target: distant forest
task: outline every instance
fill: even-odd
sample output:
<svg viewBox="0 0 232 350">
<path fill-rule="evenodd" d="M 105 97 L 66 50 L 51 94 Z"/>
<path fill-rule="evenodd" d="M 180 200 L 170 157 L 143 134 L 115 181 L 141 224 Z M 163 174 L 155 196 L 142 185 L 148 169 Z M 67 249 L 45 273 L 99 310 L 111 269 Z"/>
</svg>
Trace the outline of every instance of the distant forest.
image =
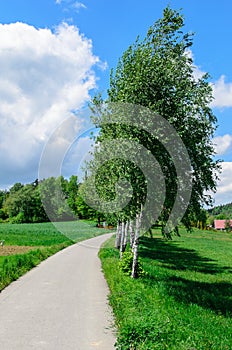
<svg viewBox="0 0 232 350">
<path fill-rule="evenodd" d="M 208 209 L 208 214 L 216 219 L 232 219 L 232 202 L 224 205 L 215 206 L 214 208 L 210 209 Z"/>
<path fill-rule="evenodd" d="M 82 195 L 84 184 L 78 182 L 78 177 L 73 175 L 69 179 L 65 179 L 62 175 L 56 178 L 52 177 L 40 181 L 36 180 L 29 184 L 16 183 L 8 190 L 0 190 L 0 222 L 21 223 L 33 223 L 52 221 L 63 221 L 81 219 L 92 219 L 99 223 L 106 220 L 111 225 L 116 225 L 116 218 L 113 214 L 105 216 L 101 213 L 88 206 L 85 202 Z M 232 219 L 232 203 L 223 205 L 217 206 L 211 209 L 206 210 L 201 208 L 198 213 L 193 216 L 191 226 L 205 229 L 209 226 L 213 226 L 214 219 Z"/>
<path fill-rule="evenodd" d="M 80 194 L 82 184 L 78 183 L 78 176 L 71 176 L 68 180 L 61 176 L 57 178 L 51 177 L 40 181 L 36 180 L 32 183 L 28 184 L 15 183 L 9 190 L 4 191 L 0 190 L 0 222 L 21 223 L 34 223 L 50 221 L 62 221 L 73 220 L 77 218 L 84 219 L 101 219 L 98 212 L 87 205 Z"/>
</svg>

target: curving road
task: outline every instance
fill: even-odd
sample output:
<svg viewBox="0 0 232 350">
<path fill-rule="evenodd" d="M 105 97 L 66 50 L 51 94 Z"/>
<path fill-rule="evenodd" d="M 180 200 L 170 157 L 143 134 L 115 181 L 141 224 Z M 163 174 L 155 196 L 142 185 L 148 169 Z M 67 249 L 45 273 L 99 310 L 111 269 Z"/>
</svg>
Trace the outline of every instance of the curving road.
<svg viewBox="0 0 232 350">
<path fill-rule="evenodd" d="M 99 246 L 113 234 L 106 234 L 73 245 L 57 253 L 46 260 L 3 290 L 0 294 L 0 350 L 30 350 L 34 349 L 43 350 L 90 350 L 94 349 L 107 350 L 114 349 L 114 344 L 116 340 L 112 313 L 107 298 L 109 291 L 101 269 L 101 265 L 98 255 Z"/>
</svg>

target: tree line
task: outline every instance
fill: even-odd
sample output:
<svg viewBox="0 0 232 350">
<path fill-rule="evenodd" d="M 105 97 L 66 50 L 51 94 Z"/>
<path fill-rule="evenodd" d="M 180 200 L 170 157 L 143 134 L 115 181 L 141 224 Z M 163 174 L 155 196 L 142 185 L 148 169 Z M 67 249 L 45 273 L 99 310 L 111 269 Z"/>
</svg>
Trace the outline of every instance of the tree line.
<svg viewBox="0 0 232 350">
<path fill-rule="evenodd" d="M 232 219 L 232 203 L 227 203 L 227 204 L 216 206 L 208 210 L 209 215 L 215 218 L 216 219 Z"/>
<path fill-rule="evenodd" d="M 52 177 L 40 181 L 36 180 L 28 184 L 16 183 L 8 190 L 0 191 L 0 222 L 21 223 L 35 223 L 51 221 L 61 221 L 70 220 L 78 218 L 83 219 L 94 219 L 101 220 L 100 214 L 95 210 L 89 207 L 82 198 L 79 192 L 82 185 L 78 180 L 77 176 L 72 175 L 69 179 L 66 179 L 62 176 L 56 178 Z"/>
</svg>

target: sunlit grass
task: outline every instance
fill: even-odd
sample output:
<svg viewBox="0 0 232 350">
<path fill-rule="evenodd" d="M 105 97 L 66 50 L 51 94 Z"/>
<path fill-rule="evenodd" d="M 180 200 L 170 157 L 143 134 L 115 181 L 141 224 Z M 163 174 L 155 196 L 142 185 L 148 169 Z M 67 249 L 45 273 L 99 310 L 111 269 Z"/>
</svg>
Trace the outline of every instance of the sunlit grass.
<svg viewBox="0 0 232 350">
<path fill-rule="evenodd" d="M 128 350 L 167 349 L 185 350 L 189 349 L 206 350 L 228 350 L 232 348 L 232 279 L 231 275 L 232 269 L 232 235 L 220 232 L 216 233 L 196 230 L 191 234 L 186 234 L 182 228 L 180 237 L 174 237 L 173 241 L 168 242 L 162 239 L 161 235 L 156 230 L 154 239 L 146 237 L 141 237 L 140 255 L 144 269 L 147 273 L 146 277 L 134 280 L 122 274 L 118 267 L 118 253 L 113 247 L 113 238 L 100 253 L 105 274 L 111 290 L 110 301 L 114 310 L 119 331 L 118 338 L 118 349 Z"/>
<path fill-rule="evenodd" d="M 70 245 L 77 242 L 108 232 L 107 230 L 97 228 L 95 222 L 89 221 L 75 221 L 71 222 L 65 222 L 54 225 L 51 223 L 27 224 L 0 224 L 0 240 L 4 240 L 4 246 L 0 248 L 0 291 L 12 282 L 29 270 L 40 263 L 43 260 Z M 17 253 L 17 247 L 26 246 L 31 249 L 30 251 L 22 254 L 13 254 L 15 255 L 1 256 L 2 251 L 10 250 L 10 246 L 14 246 L 14 251 Z"/>
<path fill-rule="evenodd" d="M 24 224 L 0 224 L 0 240 L 4 240 L 6 245 L 17 245 L 40 246 L 49 246 L 66 242 L 70 240 L 76 242 L 96 236 L 110 231 L 108 230 L 96 228 L 96 222 L 92 221 L 85 221 L 77 220 L 79 221 L 59 222 L 54 224 L 50 222 L 46 223 Z"/>
</svg>

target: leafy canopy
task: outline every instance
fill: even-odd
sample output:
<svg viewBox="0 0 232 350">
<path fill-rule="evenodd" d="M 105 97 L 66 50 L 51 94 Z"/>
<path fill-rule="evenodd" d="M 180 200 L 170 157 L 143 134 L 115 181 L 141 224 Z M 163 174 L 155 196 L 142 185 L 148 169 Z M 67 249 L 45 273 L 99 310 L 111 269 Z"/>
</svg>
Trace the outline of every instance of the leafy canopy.
<svg viewBox="0 0 232 350">
<path fill-rule="evenodd" d="M 219 163 L 213 159 L 214 151 L 212 142 L 217 120 L 210 107 L 213 96 L 208 73 L 200 78 L 196 77 L 190 49 L 193 43 L 193 33 L 183 33 L 184 17 L 180 12 L 167 7 L 163 12 L 163 17 L 157 21 L 149 29 L 146 37 L 142 40 L 138 37 L 135 42 L 127 49 L 119 60 L 116 69 L 111 71 L 107 103 L 124 102 L 146 107 L 165 118 L 174 128 L 184 143 L 190 157 L 192 172 L 192 194 L 188 209 L 182 221 L 186 226 L 190 228 L 191 217 L 198 212 L 203 203 L 209 204 L 212 200 L 210 196 L 205 194 L 209 190 L 215 191 L 219 168 Z M 137 140 L 156 157 L 165 176 L 166 192 L 166 198 L 164 208 L 161 217 L 165 223 L 175 200 L 177 188 L 177 178 L 171 157 L 161 142 L 142 129 L 132 128 L 124 125 L 104 123 L 104 114 L 92 119 L 102 128 L 98 140 L 99 144 L 107 139 L 125 138 Z M 137 169 L 133 172 L 133 166 L 128 165 L 122 169 L 121 174 L 132 179 L 138 175 L 136 192 L 144 192 L 144 187 L 140 183 L 141 177 Z M 93 101 L 94 110 L 98 112 L 103 102 L 100 96 L 96 96 Z M 114 167 L 119 172 L 119 161 L 111 162 L 111 172 Z M 134 187 L 137 181 L 133 179 Z M 94 160 L 97 164 L 97 156 Z"/>
</svg>

